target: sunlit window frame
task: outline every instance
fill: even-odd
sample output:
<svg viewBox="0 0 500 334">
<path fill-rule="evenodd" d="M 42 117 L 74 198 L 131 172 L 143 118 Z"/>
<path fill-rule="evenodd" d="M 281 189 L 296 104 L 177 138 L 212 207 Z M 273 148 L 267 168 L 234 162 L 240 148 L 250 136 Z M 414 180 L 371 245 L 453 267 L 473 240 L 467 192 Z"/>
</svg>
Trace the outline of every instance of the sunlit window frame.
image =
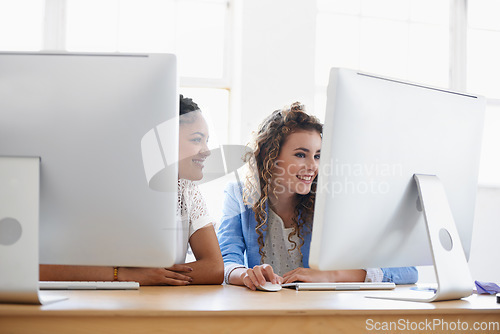
<svg viewBox="0 0 500 334">
<path fill-rule="evenodd" d="M 45 0 L 45 14 L 44 18 L 42 50 L 59 51 L 65 50 L 66 16 L 66 0 Z M 233 0 L 226 0 L 228 10 L 226 24 L 224 31 L 225 35 L 224 55 L 223 64 L 223 74 L 221 78 L 180 77 L 179 82 L 181 87 L 198 88 L 210 88 L 225 89 L 231 92 L 232 51 L 231 34 L 234 16 L 231 12 L 233 7 L 232 4 Z"/>
<path fill-rule="evenodd" d="M 450 51 L 450 89 L 466 91 L 467 85 L 467 79 L 466 75 L 467 71 L 467 37 L 468 33 L 467 14 L 467 5 L 469 0 L 451 0 L 450 23 L 450 32 L 451 36 Z M 500 106 L 500 98 L 486 98 L 488 106 Z"/>
<path fill-rule="evenodd" d="M 449 27 L 450 27 L 449 62 L 449 69 L 448 88 L 452 90 L 461 91 L 467 91 L 467 48 L 468 24 L 467 20 L 468 12 L 468 0 L 450 0 Z M 487 110 L 499 109 L 500 104 L 500 99 L 496 98 L 486 97 Z M 315 89 L 316 93 L 316 98 L 324 96 L 325 86 L 317 84 Z M 483 185 L 488 186 L 496 183 L 498 181 L 485 180 Z M 317 13 L 319 14 L 323 12 L 318 8 Z"/>
<path fill-rule="evenodd" d="M 449 89 L 461 91 L 466 91 L 467 87 L 467 79 L 466 75 L 467 71 L 467 34 L 468 30 L 467 19 L 467 8 L 468 0 L 450 0 L 450 50 L 449 55 L 450 59 L 449 66 L 449 79 L 448 81 Z M 500 105 L 500 99 L 492 98 L 488 98 L 486 102 L 490 105 Z M 324 91 L 325 87 L 319 85 L 316 90 L 318 91 Z M 323 12 L 319 9 L 318 10 L 318 14 Z"/>
</svg>

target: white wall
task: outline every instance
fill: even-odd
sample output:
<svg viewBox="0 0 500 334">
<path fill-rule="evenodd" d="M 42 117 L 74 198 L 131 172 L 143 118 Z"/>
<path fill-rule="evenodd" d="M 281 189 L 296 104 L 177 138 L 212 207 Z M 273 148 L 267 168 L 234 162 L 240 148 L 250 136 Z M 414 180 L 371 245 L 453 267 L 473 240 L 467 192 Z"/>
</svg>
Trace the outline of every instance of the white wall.
<svg viewBox="0 0 500 334">
<path fill-rule="evenodd" d="M 469 261 L 469 265 L 473 278 L 480 281 L 494 281 L 500 284 L 500 244 L 499 240 L 500 236 L 500 188 L 479 188 L 477 196 L 475 220 L 472 238 L 471 252 Z"/>
<path fill-rule="evenodd" d="M 235 72 L 234 84 L 235 96 L 239 97 L 234 106 L 232 113 L 240 113 L 241 122 L 238 133 L 234 139 L 234 143 L 247 144 L 250 136 L 251 131 L 255 131 L 262 120 L 273 111 L 296 101 L 303 102 L 310 111 L 314 108 L 314 52 L 316 7 L 314 0 L 248 0 L 237 3 L 242 7 L 239 13 L 241 20 L 237 38 L 236 46 L 240 48 L 236 53 L 242 57 L 236 61 L 239 67 Z"/>
</svg>

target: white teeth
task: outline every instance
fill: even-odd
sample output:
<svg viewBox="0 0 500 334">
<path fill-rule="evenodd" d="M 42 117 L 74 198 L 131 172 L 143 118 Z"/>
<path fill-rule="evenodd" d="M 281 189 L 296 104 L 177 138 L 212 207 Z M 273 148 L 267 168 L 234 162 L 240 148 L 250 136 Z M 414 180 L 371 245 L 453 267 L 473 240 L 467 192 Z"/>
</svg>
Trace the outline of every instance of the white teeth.
<svg viewBox="0 0 500 334">
<path fill-rule="evenodd" d="M 298 178 L 305 181 L 311 181 L 313 178 L 313 176 L 305 176 L 297 175 Z"/>
</svg>

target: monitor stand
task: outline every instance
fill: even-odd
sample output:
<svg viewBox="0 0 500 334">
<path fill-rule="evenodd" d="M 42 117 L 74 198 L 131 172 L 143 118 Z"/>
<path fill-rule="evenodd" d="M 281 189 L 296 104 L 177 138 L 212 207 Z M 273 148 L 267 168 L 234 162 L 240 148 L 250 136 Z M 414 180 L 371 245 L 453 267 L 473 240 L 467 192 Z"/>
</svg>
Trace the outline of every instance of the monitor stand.
<svg viewBox="0 0 500 334">
<path fill-rule="evenodd" d="M 0 303 L 44 304 L 65 298 L 39 295 L 39 213 L 40 157 L 0 157 L 0 299 Z"/>
<path fill-rule="evenodd" d="M 423 210 L 434 263 L 434 268 L 437 281 L 437 288 L 435 293 L 431 293 L 419 291 L 414 291 L 405 295 L 396 293 L 395 295 L 379 296 L 368 296 L 372 298 L 394 299 L 402 300 L 428 302 L 459 299 L 470 296 L 473 291 L 473 283 L 467 262 L 446 195 L 443 185 L 439 178 L 434 175 L 415 174 L 414 177 L 418 189 L 421 208 Z"/>
</svg>

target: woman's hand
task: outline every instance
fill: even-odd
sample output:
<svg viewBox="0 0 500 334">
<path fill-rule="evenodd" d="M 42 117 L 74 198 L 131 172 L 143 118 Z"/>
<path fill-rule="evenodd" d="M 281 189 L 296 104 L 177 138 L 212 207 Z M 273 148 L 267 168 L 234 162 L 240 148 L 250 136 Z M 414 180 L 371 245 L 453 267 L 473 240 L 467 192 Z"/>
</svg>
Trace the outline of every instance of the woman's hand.
<svg viewBox="0 0 500 334">
<path fill-rule="evenodd" d="M 134 281 L 139 282 L 140 285 L 189 285 L 193 279 L 185 274 L 192 272 L 192 268 L 183 264 L 176 264 L 171 267 L 165 268 L 146 268 L 124 267 L 119 267 L 118 272 L 118 280 L 125 281 Z"/>
<path fill-rule="evenodd" d="M 323 271 L 307 268 L 298 268 L 286 273 L 283 275 L 284 283 L 290 283 L 298 281 L 305 282 L 329 282 L 329 272 Z"/>
<path fill-rule="evenodd" d="M 280 284 L 283 282 L 283 278 L 274 273 L 272 266 L 268 264 L 264 264 L 262 265 L 258 265 L 251 268 L 245 270 L 241 275 L 241 279 L 244 285 L 250 289 L 254 291 L 256 290 L 257 286 L 262 286 L 268 281 L 274 284 Z"/>
<path fill-rule="evenodd" d="M 298 281 L 307 282 L 364 282 L 366 275 L 366 270 L 346 270 L 328 271 L 324 271 L 307 268 L 298 268 L 289 272 L 288 272 L 283 275 L 284 283 L 290 283 Z"/>
</svg>

